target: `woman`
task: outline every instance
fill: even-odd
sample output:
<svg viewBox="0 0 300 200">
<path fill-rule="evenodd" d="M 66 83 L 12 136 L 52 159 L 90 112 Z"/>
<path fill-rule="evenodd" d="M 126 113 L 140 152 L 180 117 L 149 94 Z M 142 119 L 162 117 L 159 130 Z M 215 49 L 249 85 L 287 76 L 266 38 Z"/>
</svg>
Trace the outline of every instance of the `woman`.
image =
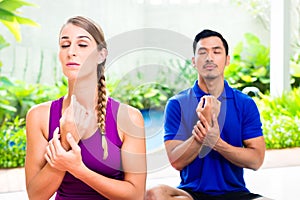
<svg viewBox="0 0 300 200">
<path fill-rule="evenodd" d="M 144 122 L 141 113 L 132 107 L 122 104 L 106 95 L 104 71 L 107 50 L 103 33 L 100 27 L 91 20 L 80 16 L 69 19 L 60 32 L 59 43 L 60 47 L 59 57 L 64 75 L 68 78 L 68 94 L 55 101 L 42 103 L 31 108 L 27 114 L 26 120 L 27 148 L 25 167 L 27 192 L 30 199 L 48 199 L 56 193 L 55 199 L 128 199 L 133 200 L 144 199 L 146 175 L 146 158 Z"/>
</svg>

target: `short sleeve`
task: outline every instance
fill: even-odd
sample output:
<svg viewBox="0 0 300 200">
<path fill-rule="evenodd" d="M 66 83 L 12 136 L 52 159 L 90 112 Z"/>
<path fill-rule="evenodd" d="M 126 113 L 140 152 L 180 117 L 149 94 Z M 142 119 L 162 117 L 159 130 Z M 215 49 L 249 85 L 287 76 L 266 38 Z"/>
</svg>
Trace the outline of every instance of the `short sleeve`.
<svg viewBox="0 0 300 200">
<path fill-rule="evenodd" d="M 243 105 L 243 107 L 242 126 L 243 134 L 242 139 L 245 140 L 261 136 L 263 135 L 262 129 L 262 125 L 260 117 L 260 114 L 256 104 L 255 103 L 253 99 L 249 97 L 249 99 L 248 97 Z"/>
<path fill-rule="evenodd" d="M 164 127 L 164 141 L 171 140 L 175 137 L 178 131 L 179 127 L 181 123 L 181 110 L 179 102 L 175 99 L 170 99 L 167 103 L 165 108 Z"/>
</svg>

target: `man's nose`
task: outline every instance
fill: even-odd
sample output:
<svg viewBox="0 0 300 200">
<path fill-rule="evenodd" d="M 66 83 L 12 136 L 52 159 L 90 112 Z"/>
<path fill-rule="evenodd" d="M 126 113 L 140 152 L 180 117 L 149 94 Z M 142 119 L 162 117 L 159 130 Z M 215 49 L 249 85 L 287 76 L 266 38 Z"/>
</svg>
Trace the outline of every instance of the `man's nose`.
<svg viewBox="0 0 300 200">
<path fill-rule="evenodd" d="M 207 53 L 206 62 L 212 62 L 213 60 L 213 54 L 210 52 Z"/>
</svg>

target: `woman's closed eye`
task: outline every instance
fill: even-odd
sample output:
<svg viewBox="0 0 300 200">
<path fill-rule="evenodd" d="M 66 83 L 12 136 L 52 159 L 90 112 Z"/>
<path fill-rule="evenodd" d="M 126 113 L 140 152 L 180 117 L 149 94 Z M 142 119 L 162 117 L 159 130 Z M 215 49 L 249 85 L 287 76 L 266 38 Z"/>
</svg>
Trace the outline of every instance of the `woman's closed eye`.
<svg viewBox="0 0 300 200">
<path fill-rule="evenodd" d="M 87 47 L 89 45 L 87 44 L 81 44 L 83 43 L 77 45 L 80 47 Z"/>
</svg>

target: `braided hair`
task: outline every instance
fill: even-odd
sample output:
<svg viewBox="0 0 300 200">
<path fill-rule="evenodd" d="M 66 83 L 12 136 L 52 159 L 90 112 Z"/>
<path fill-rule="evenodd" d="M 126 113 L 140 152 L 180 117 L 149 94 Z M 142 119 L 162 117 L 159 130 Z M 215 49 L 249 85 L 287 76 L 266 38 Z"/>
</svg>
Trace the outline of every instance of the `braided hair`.
<svg viewBox="0 0 300 200">
<path fill-rule="evenodd" d="M 104 73 L 105 69 L 105 63 L 106 59 L 102 63 L 98 64 L 97 69 L 97 78 L 98 82 L 97 84 L 98 94 L 97 107 L 96 105 L 97 113 L 97 124 L 100 131 L 101 132 L 103 153 L 103 159 L 105 160 L 108 156 L 108 149 L 105 130 L 106 108 L 107 104 L 107 100 L 106 85 Z M 104 38 L 104 34 L 100 26 L 96 23 L 90 19 L 85 17 L 80 16 L 76 16 L 69 19 L 66 24 L 72 24 L 82 28 L 92 35 L 92 36 L 95 40 L 99 51 L 103 49 L 104 47 L 106 50 L 107 46 Z"/>
</svg>

